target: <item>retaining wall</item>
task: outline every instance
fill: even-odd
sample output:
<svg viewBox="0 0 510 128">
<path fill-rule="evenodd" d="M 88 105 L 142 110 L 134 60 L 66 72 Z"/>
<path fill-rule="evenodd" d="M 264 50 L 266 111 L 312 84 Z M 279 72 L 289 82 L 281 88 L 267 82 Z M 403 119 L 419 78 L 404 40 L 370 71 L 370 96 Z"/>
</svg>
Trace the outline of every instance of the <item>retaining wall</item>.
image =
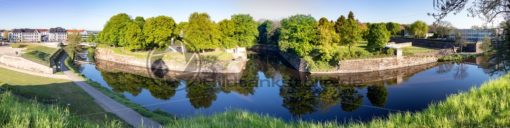
<svg viewBox="0 0 510 128">
<path fill-rule="evenodd" d="M 5 55 L 1 55 L 3 56 L 0 56 L 0 64 L 15 68 L 29 71 L 34 72 L 49 74 L 53 74 L 54 73 L 54 69 L 50 67 L 40 64 L 39 64 L 23 58 L 21 57 Z"/>
<path fill-rule="evenodd" d="M 186 60 L 160 60 L 156 61 L 150 60 L 143 58 L 139 58 L 132 56 L 117 54 L 111 50 L 107 48 L 96 48 L 95 55 L 95 60 L 103 60 L 112 62 L 122 64 L 147 68 L 156 68 L 168 70 L 172 71 L 187 72 L 199 72 L 222 73 L 238 73 L 243 70 L 246 63 L 246 59 L 241 59 L 224 61 L 210 60 L 204 58 L 194 59 L 187 60 L 189 56 L 190 57 L 194 57 L 192 55 L 186 56 Z M 244 51 L 244 55 L 246 56 L 246 51 Z M 240 58 L 246 58 L 245 56 Z"/>
</svg>

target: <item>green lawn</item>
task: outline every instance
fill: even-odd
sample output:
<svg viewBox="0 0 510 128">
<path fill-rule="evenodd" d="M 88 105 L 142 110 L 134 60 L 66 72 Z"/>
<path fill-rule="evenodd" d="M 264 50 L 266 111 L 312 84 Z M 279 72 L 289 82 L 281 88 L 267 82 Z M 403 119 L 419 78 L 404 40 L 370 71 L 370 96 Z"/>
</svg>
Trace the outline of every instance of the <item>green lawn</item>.
<svg viewBox="0 0 510 128">
<path fill-rule="evenodd" d="M 438 51 L 439 50 L 427 48 L 421 47 L 412 46 L 410 47 L 406 47 L 402 48 L 403 50 L 403 55 L 406 56 L 411 56 L 423 54 L 432 54 Z"/>
<path fill-rule="evenodd" d="M 32 61 L 43 65 L 50 66 L 50 59 L 53 54 L 59 50 L 57 49 L 39 45 L 28 45 L 24 46 L 19 46 L 27 49 L 23 51 L 22 57 L 24 58 Z M 14 47 L 16 47 L 15 45 Z"/>
<path fill-rule="evenodd" d="M 69 108 L 70 113 L 73 115 L 81 116 L 80 118 L 86 119 L 93 122 L 97 122 L 99 123 L 117 118 L 103 110 L 100 106 L 95 103 L 92 97 L 91 97 L 85 92 L 80 88 L 70 81 L 66 80 L 54 79 L 30 75 L 6 69 L 0 67 L 0 81 L 5 83 L 2 87 L 11 92 L 15 95 L 20 96 L 27 99 L 36 99 L 39 103 L 55 105 L 62 107 Z"/>
<path fill-rule="evenodd" d="M 373 128 L 394 127 L 408 127 L 412 128 L 419 127 L 428 127 L 432 128 L 439 127 L 506 127 L 510 126 L 510 74 L 495 80 L 490 81 L 484 84 L 479 88 L 474 88 L 469 91 L 450 96 L 444 101 L 431 105 L 423 111 L 414 113 L 398 113 L 390 114 L 388 118 L 384 119 L 377 119 L 367 122 L 356 122 L 348 124 L 339 124 L 335 122 L 328 122 L 322 123 L 298 121 L 296 122 L 286 122 L 280 119 L 264 115 L 260 115 L 242 111 L 232 111 L 218 114 L 211 116 L 203 116 L 179 119 L 174 122 L 167 125 L 167 127 L 272 127 L 298 127 L 305 128 L 314 127 L 318 128 L 323 127 L 369 127 Z"/>
</svg>

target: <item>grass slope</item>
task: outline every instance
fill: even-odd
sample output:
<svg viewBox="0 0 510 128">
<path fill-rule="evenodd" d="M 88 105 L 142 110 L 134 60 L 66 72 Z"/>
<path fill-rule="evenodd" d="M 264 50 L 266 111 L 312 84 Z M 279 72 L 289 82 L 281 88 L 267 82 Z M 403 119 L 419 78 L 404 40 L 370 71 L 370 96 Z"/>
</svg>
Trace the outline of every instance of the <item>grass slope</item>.
<svg viewBox="0 0 510 128">
<path fill-rule="evenodd" d="M 264 115 L 260 115 L 242 111 L 232 111 L 210 116 L 203 116 L 180 119 L 166 126 L 169 127 L 299 127 L 303 128 L 316 127 L 371 127 L 375 128 L 388 127 L 506 127 L 510 126 L 510 74 L 497 79 L 490 81 L 484 84 L 479 88 L 474 88 L 469 91 L 449 96 L 446 100 L 436 104 L 432 104 L 426 109 L 420 112 L 414 113 L 399 113 L 391 114 L 387 119 L 375 119 L 369 122 L 356 122 L 348 124 L 339 124 L 335 122 L 329 122 L 321 123 L 297 121 L 295 122 L 286 122 L 280 119 Z"/>
<path fill-rule="evenodd" d="M 32 100 L 27 101 L 16 97 L 11 94 L 11 92 L 2 92 L 0 95 L 0 126 L 10 128 L 26 128 L 30 127 L 39 128 L 45 127 L 50 128 L 66 128 L 70 127 L 81 128 L 99 127 L 114 128 L 123 127 L 121 123 L 117 121 L 106 121 L 100 125 L 96 123 L 85 120 L 83 120 L 79 117 L 72 116 L 70 112 L 66 109 L 59 107 L 51 105 L 44 105 Z"/>
<path fill-rule="evenodd" d="M 116 119 L 114 116 L 109 114 L 105 111 L 98 105 L 94 101 L 89 95 L 80 88 L 70 81 L 66 80 L 54 79 L 30 75 L 6 69 L 0 68 L 0 80 L 6 84 L 0 87 L 4 88 L 9 91 L 16 95 L 26 99 L 32 99 L 36 100 L 41 103 L 45 104 L 56 105 L 62 107 L 68 108 L 70 113 L 74 115 L 85 115 L 81 118 L 94 122 L 101 123 L 107 120 L 112 120 Z"/>
<path fill-rule="evenodd" d="M 50 60 L 51 56 L 59 49 L 43 46 L 37 45 L 28 45 L 24 47 L 26 47 L 26 51 L 25 49 L 24 52 L 21 56 L 24 58 L 32 61 L 43 65 L 50 66 Z"/>
</svg>

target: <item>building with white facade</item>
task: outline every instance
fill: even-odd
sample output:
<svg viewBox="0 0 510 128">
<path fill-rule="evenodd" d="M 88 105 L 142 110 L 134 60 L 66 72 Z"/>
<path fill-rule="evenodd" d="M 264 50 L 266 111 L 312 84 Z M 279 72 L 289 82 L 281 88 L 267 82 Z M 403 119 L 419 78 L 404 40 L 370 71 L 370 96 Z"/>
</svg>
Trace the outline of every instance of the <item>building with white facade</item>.
<svg viewBox="0 0 510 128">
<path fill-rule="evenodd" d="M 472 42 L 477 42 L 481 41 L 486 37 L 491 38 L 491 39 L 495 37 L 495 33 L 496 34 L 494 29 L 457 29 L 450 33 L 450 34 L 449 38 L 455 40 L 457 32 L 458 33 L 460 33 L 461 37 L 465 40 Z"/>
<path fill-rule="evenodd" d="M 50 28 L 49 31 L 49 41 L 52 42 L 63 42 L 67 40 L 67 32 L 64 28 L 58 27 L 56 28 Z"/>
<path fill-rule="evenodd" d="M 28 29 L 24 28 L 26 29 L 14 29 L 10 32 L 9 37 L 9 41 L 12 42 L 39 42 L 41 41 L 41 37 L 39 31 L 38 33 L 37 29 Z"/>
</svg>

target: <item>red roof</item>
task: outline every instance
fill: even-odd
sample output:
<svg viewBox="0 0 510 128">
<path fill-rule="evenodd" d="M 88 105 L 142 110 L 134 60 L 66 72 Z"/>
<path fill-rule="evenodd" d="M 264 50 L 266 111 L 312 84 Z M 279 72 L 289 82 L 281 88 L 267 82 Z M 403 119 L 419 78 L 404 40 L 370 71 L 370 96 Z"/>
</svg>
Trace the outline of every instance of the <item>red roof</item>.
<svg viewBox="0 0 510 128">
<path fill-rule="evenodd" d="M 49 29 L 36 29 L 40 32 L 44 32 L 49 31 Z"/>
<path fill-rule="evenodd" d="M 67 30 L 68 33 L 79 33 L 84 32 L 84 30 Z"/>
</svg>

